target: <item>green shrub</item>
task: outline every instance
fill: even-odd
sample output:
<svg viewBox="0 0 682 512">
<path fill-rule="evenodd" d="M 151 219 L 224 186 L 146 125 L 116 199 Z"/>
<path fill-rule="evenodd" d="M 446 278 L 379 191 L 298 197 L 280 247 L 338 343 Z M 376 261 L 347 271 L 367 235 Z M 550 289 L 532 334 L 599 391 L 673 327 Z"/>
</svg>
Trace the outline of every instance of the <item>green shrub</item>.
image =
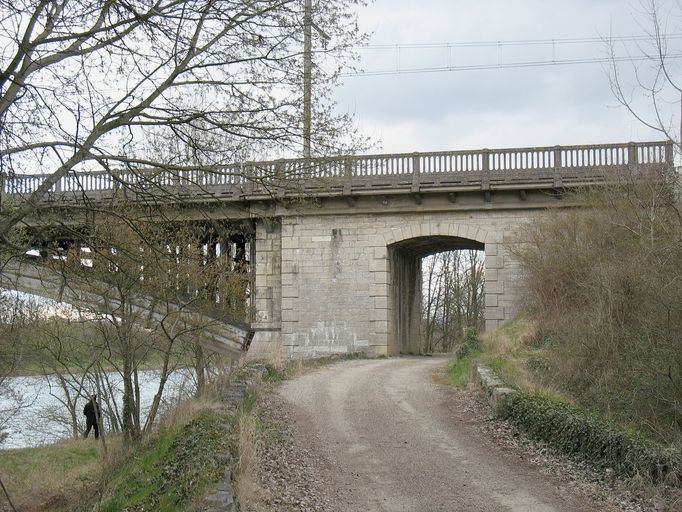
<svg viewBox="0 0 682 512">
<path fill-rule="evenodd" d="M 478 339 L 477 332 L 475 328 L 467 328 L 465 333 L 464 340 L 460 345 L 455 352 L 455 356 L 459 359 L 466 358 L 471 354 L 482 350 L 482 345 Z"/>
<path fill-rule="evenodd" d="M 592 409 L 600 410 L 624 423 L 635 425 L 659 441 L 682 445 L 682 265 L 682 188 L 663 175 L 649 181 L 639 178 L 621 186 L 578 196 L 585 208 L 547 212 L 526 226 L 523 236 L 526 243 L 510 248 L 522 267 L 528 313 L 538 327 L 539 334 L 535 347 L 547 351 L 547 361 L 534 361 L 529 368 L 546 386 L 561 389 Z"/>
<path fill-rule="evenodd" d="M 555 448 L 569 454 L 579 456 L 598 466 L 611 468 L 619 474 L 625 476 L 643 475 L 655 483 L 666 482 L 682 483 L 682 453 L 674 449 L 664 447 L 636 433 L 617 428 L 603 419 L 571 404 L 538 394 L 516 393 L 505 401 L 500 412 L 503 417 L 527 433 L 533 438 L 544 441 Z"/>
<path fill-rule="evenodd" d="M 448 368 L 447 375 L 448 381 L 452 386 L 463 388 L 467 385 L 470 379 L 471 369 L 471 364 L 469 358 L 460 358 L 451 364 Z"/>
</svg>

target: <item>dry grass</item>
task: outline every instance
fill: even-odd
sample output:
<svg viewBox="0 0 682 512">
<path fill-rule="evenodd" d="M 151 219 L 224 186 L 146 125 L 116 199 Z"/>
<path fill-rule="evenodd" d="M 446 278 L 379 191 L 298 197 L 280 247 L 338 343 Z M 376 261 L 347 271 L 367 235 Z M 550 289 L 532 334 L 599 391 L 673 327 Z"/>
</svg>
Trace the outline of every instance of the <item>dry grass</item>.
<svg viewBox="0 0 682 512">
<path fill-rule="evenodd" d="M 546 380 L 539 377 L 533 369 L 534 365 L 548 356 L 548 350 L 542 347 L 539 339 L 541 334 L 536 322 L 525 317 L 521 316 L 506 323 L 498 329 L 480 335 L 480 340 L 485 349 L 484 353 L 478 356 L 480 362 L 492 368 L 505 383 L 522 390 L 534 392 L 540 392 L 547 395 L 560 397 L 564 400 L 573 401 L 556 387 L 549 384 Z"/>
<path fill-rule="evenodd" d="M 179 402 L 161 418 L 160 427 L 175 430 L 183 427 L 203 412 L 207 410 L 222 411 L 224 406 L 217 397 L 210 394 L 205 394 L 200 397 L 184 400 Z"/>
<path fill-rule="evenodd" d="M 260 450 L 256 419 L 255 415 L 248 413 L 241 413 L 238 419 L 237 426 L 237 440 L 239 457 L 234 467 L 234 474 L 235 494 L 238 500 L 241 511 L 259 512 L 261 508 L 261 488 L 258 482 L 258 463 Z"/>
<path fill-rule="evenodd" d="M 530 346 L 537 340 L 538 334 L 538 329 L 535 322 L 524 317 L 519 317 L 514 320 L 506 323 L 500 328 L 489 333 L 485 333 L 480 336 L 481 341 L 484 345 L 487 351 L 496 354 L 504 355 L 516 352 L 520 349 Z"/>
<path fill-rule="evenodd" d="M 72 510 L 80 504 L 80 496 L 86 495 L 98 482 L 104 469 L 100 455 L 102 446 L 93 439 L 69 439 L 51 445 L 34 448 L 11 450 L 3 450 L 0 460 L 0 474 L 17 510 L 33 510 L 37 511 L 48 510 Z M 10 510 L 4 498 L 0 502 L 0 510 Z M 110 450 L 117 445 L 115 438 L 110 438 Z"/>
<path fill-rule="evenodd" d="M 605 414 L 625 425 L 641 430 L 661 442 L 682 447 L 682 286 L 682 185 L 677 174 L 662 174 L 650 182 L 635 176 L 629 183 L 603 191 L 586 191 L 582 199 L 591 208 L 551 212 L 527 225 L 524 231 L 524 244 L 510 248 L 521 265 L 528 314 L 532 314 L 545 334 L 544 344 L 549 355 L 544 368 L 544 380 L 572 394 L 582 405 Z"/>
</svg>

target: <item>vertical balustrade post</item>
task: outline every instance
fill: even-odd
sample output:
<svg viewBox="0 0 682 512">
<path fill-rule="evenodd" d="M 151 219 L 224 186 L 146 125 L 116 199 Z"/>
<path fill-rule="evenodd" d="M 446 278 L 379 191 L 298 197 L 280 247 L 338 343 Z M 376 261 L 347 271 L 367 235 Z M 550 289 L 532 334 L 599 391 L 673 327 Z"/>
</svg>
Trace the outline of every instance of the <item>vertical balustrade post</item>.
<svg viewBox="0 0 682 512">
<path fill-rule="evenodd" d="M 176 194 L 179 190 L 180 186 L 180 179 L 181 181 L 180 175 L 182 171 L 179 170 L 174 172 L 168 171 L 170 174 L 170 185 L 176 190 Z"/>
<path fill-rule="evenodd" d="M 480 154 L 481 161 L 481 165 L 480 167 L 482 172 L 481 187 L 482 190 L 490 190 L 490 157 L 491 151 L 488 149 L 484 149 Z"/>
<path fill-rule="evenodd" d="M 639 162 L 638 160 L 637 147 L 635 143 L 632 142 L 628 144 L 628 165 L 633 166 L 638 164 Z"/>
<path fill-rule="evenodd" d="M 353 160 L 350 158 L 346 158 L 344 161 L 343 186 L 343 191 L 344 195 L 348 196 L 351 194 L 353 173 Z"/>
<path fill-rule="evenodd" d="M 670 168 L 674 168 L 674 146 L 673 141 L 667 140 L 664 147 L 665 149 L 665 162 Z"/>
<path fill-rule="evenodd" d="M 559 188 L 562 186 L 562 175 L 561 170 L 563 166 L 562 157 L 562 148 L 559 146 L 555 146 L 553 153 L 553 175 L 554 187 Z M 565 163 L 568 164 L 568 161 Z"/>
<path fill-rule="evenodd" d="M 421 157 L 419 153 L 414 153 L 412 156 L 412 186 L 411 188 L 412 192 L 419 192 L 420 186 L 421 161 Z"/>
<path fill-rule="evenodd" d="M 562 151 L 560 146 L 555 146 L 553 153 L 553 167 L 555 170 L 558 169 L 562 167 L 561 154 Z"/>
</svg>

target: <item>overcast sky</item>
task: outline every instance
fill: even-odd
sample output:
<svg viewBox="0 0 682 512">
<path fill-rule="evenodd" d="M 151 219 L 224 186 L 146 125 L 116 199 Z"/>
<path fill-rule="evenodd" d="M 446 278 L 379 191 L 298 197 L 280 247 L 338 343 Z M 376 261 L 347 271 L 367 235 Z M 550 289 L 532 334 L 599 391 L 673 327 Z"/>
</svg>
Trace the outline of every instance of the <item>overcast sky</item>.
<svg viewBox="0 0 682 512">
<path fill-rule="evenodd" d="M 404 45 L 399 48 L 374 48 L 360 51 L 363 58 L 360 67 L 366 71 L 404 71 L 400 74 L 346 77 L 337 95 L 340 110 L 354 112 L 360 130 L 381 142 L 374 151 L 400 152 L 618 142 L 634 140 L 659 140 L 662 136 L 642 126 L 615 100 L 609 86 L 608 65 L 601 64 L 561 65 L 498 69 L 510 63 L 605 58 L 609 47 L 603 42 L 581 41 L 570 43 L 561 40 L 607 37 L 641 36 L 651 28 L 639 0 L 377 0 L 359 10 L 361 28 L 371 33 L 369 45 Z M 556 40 L 554 44 L 536 44 L 419 48 L 407 48 L 407 44 Z M 667 33 L 681 34 L 679 0 L 664 0 L 659 2 Z M 475 65 L 490 65 L 495 69 L 408 73 L 409 69 Z M 640 43 L 629 42 L 617 45 L 618 55 L 637 54 Z M 670 39 L 669 53 L 682 52 L 682 37 Z M 666 106 L 666 115 L 679 110 L 679 104 Z"/>
</svg>

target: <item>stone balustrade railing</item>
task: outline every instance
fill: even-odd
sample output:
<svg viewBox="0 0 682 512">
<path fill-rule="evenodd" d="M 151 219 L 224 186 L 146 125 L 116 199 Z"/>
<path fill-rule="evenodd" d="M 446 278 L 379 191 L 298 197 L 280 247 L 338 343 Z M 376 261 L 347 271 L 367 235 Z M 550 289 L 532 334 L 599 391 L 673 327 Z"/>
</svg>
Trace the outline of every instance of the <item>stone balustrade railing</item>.
<svg viewBox="0 0 682 512">
<path fill-rule="evenodd" d="M 541 174 L 586 170 L 616 171 L 644 165 L 656 164 L 673 165 L 673 144 L 669 141 L 614 144 L 478 150 L 332 157 L 305 159 L 288 159 L 260 162 L 246 162 L 217 168 L 195 169 L 182 168 L 170 169 L 122 170 L 114 172 L 74 172 L 61 178 L 50 190 L 53 200 L 74 198 L 78 194 L 105 197 L 110 196 L 121 188 L 166 190 L 171 195 L 181 189 L 188 194 L 219 190 L 223 197 L 242 198 L 246 195 L 270 190 L 268 184 L 278 187 L 292 187 L 291 182 L 306 190 L 308 184 L 317 183 L 312 189 L 320 189 L 319 181 L 337 184 L 347 182 L 359 187 L 379 181 L 385 184 L 418 183 L 428 176 L 435 178 L 429 182 L 433 187 L 448 182 L 444 177 L 457 177 L 465 174 L 476 175 L 481 183 L 503 179 L 520 174 L 532 180 L 533 173 Z M 6 195 L 24 196 L 34 191 L 45 178 L 44 174 L 6 176 L 1 186 Z M 385 178 L 395 178 L 390 183 Z M 345 193 L 352 191 L 346 186 Z"/>
</svg>

